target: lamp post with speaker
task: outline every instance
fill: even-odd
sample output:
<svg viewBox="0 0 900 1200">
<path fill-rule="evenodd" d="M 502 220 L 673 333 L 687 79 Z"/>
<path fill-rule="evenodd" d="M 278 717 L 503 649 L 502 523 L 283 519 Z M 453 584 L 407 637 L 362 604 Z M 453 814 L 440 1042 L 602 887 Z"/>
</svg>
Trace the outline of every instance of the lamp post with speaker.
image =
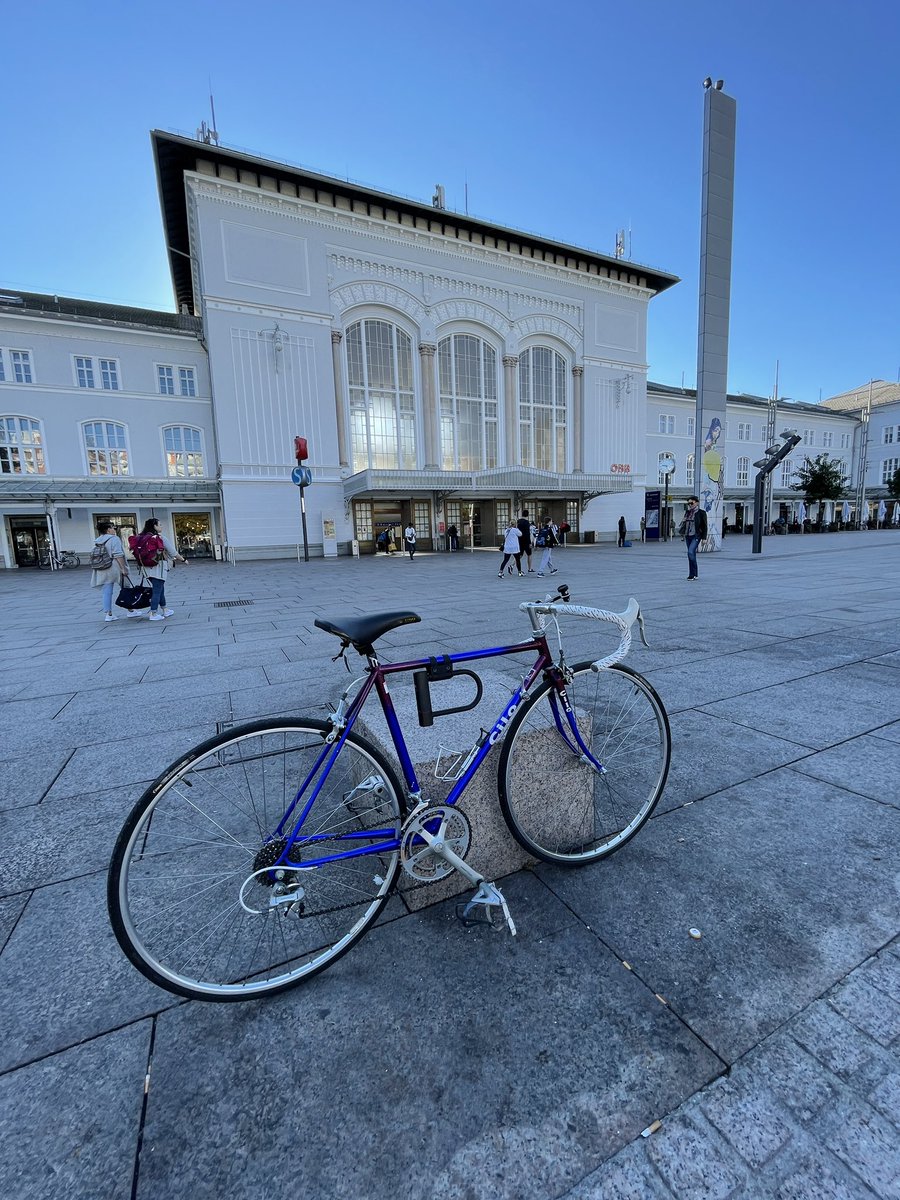
<svg viewBox="0 0 900 1200">
<path fill-rule="evenodd" d="M 312 471 L 303 464 L 308 456 L 307 439 L 298 435 L 294 439 L 294 452 L 298 465 L 291 471 L 291 480 L 299 489 L 304 557 L 304 562 L 309 562 L 307 525 L 305 501 L 305 488 L 312 483 Z"/>
</svg>

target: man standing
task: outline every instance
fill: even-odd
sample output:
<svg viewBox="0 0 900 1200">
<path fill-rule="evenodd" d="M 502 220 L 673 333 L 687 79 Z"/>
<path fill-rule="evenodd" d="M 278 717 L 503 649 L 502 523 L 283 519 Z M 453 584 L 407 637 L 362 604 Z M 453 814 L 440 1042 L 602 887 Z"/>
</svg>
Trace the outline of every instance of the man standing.
<svg viewBox="0 0 900 1200">
<path fill-rule="evenodd" d="M 686 513 L 679 530 L 685 541 L 689 565 L 689 573 L 688 580 L 692 581 L 698 579 L 698 571 L 696 555 L 700 542 L 706 538 L 708 533 L 707 515 L 699 506 L 699 498 L 695 496 L 690 496 Z"/>
<path fill-rule="evenodd" d="M 618 522 L 618 547 L 623 549 L 626 538 L 627 529 L 624 515 L 620 515 Z"/>
<path fill-rule="evenodd" d="M 532 535 L 532 527 L 529 518 L 529 511 L 526 509 L 522 511 L 521 518 L 517 521 L 517 525 L 520 535 L 520 541 L 519 546 L 520 554 L 525 556 L 527 560 L 527 573 L 534 573 L 532 563 L 532 554 L 533 550 Z"/>
</svg>

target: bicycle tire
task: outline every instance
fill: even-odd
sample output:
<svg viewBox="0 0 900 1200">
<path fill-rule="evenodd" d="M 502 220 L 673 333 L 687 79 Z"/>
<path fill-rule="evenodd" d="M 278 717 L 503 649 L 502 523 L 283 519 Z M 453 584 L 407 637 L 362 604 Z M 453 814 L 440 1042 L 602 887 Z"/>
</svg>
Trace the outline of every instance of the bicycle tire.
<svg viewBox="0 0 900 1200">
<path fill-rule="evenodd" d="M 651 685 L 636 672 L 622 663 L 596 673 L 586 661 L 572 668 L 567 693 L 583 740 L 605 769 L 599 774 L 577 747 L 573 750 L 559 734 L 551 697 L 558 694 L 546 679 L 513 717 L 504 740 L 498 770 L 498 790 L 501 809 L 509 830 L 523 848 L 540 860 L 568 866 L 582 865 L 609 856 L 633 837 L 648 820 L 664 789 L 671 758 L 671 733 L 664 705 Z M 557 803 L 548 803 L 548 781 L 556 790 Z"/>
<path fill-rule="evenodd" d="M 50 556 L 42 555 L 38 557 L 38 564 L 39 569 L 47 570 L 51 570 L 51 561 L 49 557 Z"/>
<path fill-rule="evenodd" d="M 147 979 L 176 994 L 202 1000 L 233 1001 L 278 993 L 332 965 L 360 939 L 376 919 L 395 886 L 400 850 L 375 852 L 296 872 L 303 888 L 302 911 L 267 907 L 274 879 L 270 872 L 245 884 L 252 873 L 272 864 L 270 837 L 322 749 L 331 726 L 313 718 L 292 720 L 266 719 L 238 727 L 199 744 L 165 770 L 136 803 L 119 834 L 108 869 L 107 902 L 113 931 L 123 952 Z M 387 829 L 399 836 L 405 808 L 404 794 L 384 754 L 364 737 L 350 732 L 305 821 L 304 832 L 317 837 L 316 850 L 300 849 L 297 861 L 345 851 L 349 843 L 335 841 L 337 835 Z M 241 893 L 261 906 L 253 915 L 241 907 Z"/>
<path fill-rule="evenodd" d="M 81 566 L 81 561 L 79 556 L 73 553 L 67 553 L 62 556 L 61 560 L 63 568 L 75 568 Z"/>
</svg>

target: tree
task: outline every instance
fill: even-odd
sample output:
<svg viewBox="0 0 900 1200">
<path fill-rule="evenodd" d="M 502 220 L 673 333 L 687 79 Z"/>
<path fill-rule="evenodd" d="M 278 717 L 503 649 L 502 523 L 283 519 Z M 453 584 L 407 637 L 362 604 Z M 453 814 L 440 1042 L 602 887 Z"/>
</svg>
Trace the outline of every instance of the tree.
<svg viewBox="0 0 900 1200">
<path fill-rule="evenodd" d="M 803 493 L 807 504 L 819 502 L 818 525 L 822 523 L 824 501 L 835 501 L 844 494 L 849 478 L 843 473 L 842 462 L 831 459 L 823 452 L 812 459 L 806 455 L 801 464 L 795 468 L 794 475 L 799 481 L 790 485 L 791 489 Z"/>
<path fill-rule="evenodd" d="M 890 497 L 896 500 L 900 500 L 900 467 L 893 474 L 888 484 L 888 493 Z"/>
</svg>

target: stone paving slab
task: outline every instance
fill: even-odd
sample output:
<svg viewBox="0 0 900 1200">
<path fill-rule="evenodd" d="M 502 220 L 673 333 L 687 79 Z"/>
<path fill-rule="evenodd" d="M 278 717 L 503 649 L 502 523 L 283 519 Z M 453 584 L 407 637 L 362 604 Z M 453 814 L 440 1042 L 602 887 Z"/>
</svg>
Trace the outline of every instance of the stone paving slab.
<svg viewBox="0 0 900 1200">
<path fill-rule="evenodd" d="M 245 1195 L 261 1187 L 291 1160 L 291 1186 L 300 1195 L 375 1199 L 483 1195 L 501 1198 L 554 1196 L 634 1135 L 683 1088 L 697 1088 L 721 1071 L 721 1065 L 534 877 L 522 873 L 506 882 L 511 905 L 528 917 L 516 942 L 488 930 L 465 930 L 454 919 L 452 901 L 372 932 L 349 957 L 308 985 L 268 1001 L 239 1007 L 187 1005 L 159 1017 L 138 1197 L 168 1195 L 175 1186 L 194 1197 L 227 1195 L 234 1145 L 246 1146 L 241 1185 Z M 289 1095 L 291 1118 L 259 1128 L 251 1115 Z M 377 1112 L 377 1146 L 359 1134 Z M 315 1128 L 315 1137 L 296 1140 L 298 1130 Z M 351 1030 L 377 1032 L 361 1041 Z"/>
<path fill-rule="evenodd" d="M 783 768 L 698 803 L 653 819 L 641 834 L 605 864 L 578 873 L 543 865 L 536 871 L 594 929 L 725 1061 L 732 1062 L 884 943 L 893 933 L 897 915 L 894 851 L 900 832 L 900 817 L 895 810 Z M 699 942 L 688 936 L 691 927 L 702 931 Z"/>
<path fill-rule="evenodd" d="M 11 1200 L 117 1200 L 130 1196 L 135 1163 L 135 1151 L 143 1101 L 143 1087 L 150 1042 L 151 1022 L 145 1021 L 101 1037 L 0 1078 L 0 1124 L 4 1130 L 0 1146 L 0 1194 Z"/>
<path fill-rule="evenodd" d="M 662 1196 L 708 1195 L 736 1178 L 731 1197 L 896 1197 L 900 1073 L 896 1035 L 900 918 L 893 874 L 897 851 L 893 753 L 900 736 L 900 709 L 892 709 L 900 632 L 895 612 L 897 534 L 865 538 L 769 539 L 755 558 L 742 538 L 701 562 L 701 584 L 686 587 L 682 547 L 578 547 L 558 556 L 575 601 L 616 609 L 639 597 L 653 650 L 634 646 L 631 665 L 669 677 L 674 739 L 672 778 L 656 816 L 631 844 L 597 867 L 558 874 L 569 891 L 561 904 L 529 873 L 503 881 L 521 932 L 518 939 L 457 927 L 450 904 L 410 915 L 394 896 L 377 929 L 331 971 L 282 998 L 243 1006 L 190 1005 L 146 982 L 119 953 L 105 917 L 103 858 L 147 767 L 147 739 L 161 764 L 232 721 L 238 697 L 299 708 L 350 680 L 315 616 L 413 608 L 423 621 L 386 637 L 383 656 L 396 660 L 523 639 L 529 631 L 518 602 L 544 594 L 536 579 L 496 581 L 494 555 L 424 556 L 419 560 L 198 564 L 175 578 L 171 621 L 99 623 L 87 573 L 0 572 L 5 654 L 0 712 L 13 709 L 0 768 L 7 887 L 29 888 L 0 897 L 0 1089 L 35 1075 L 33 1126 L 49 1113 L 61 1160 L 84 1163 L 85 1195 L 99 1195 L 91 1153 L 122 1109 L 128 1055 L 117 1039 L 157 1013 L 155 1054 L 168 1073 L 154 1079 L 138 1182 L 141 1196 L 255 1195 L 295 1165 L 328 1182 L 347 1159 L 359 1171 L 410 1200 L 457 1197 Z M 76 1082 L 85 1048 L 108 1042 L 113 1064 L 95 1075 L 96 1124 L 87 1125 L 39 1083 L 44 1064 L 70 1062 Z M 569 660 L 597 658 L 611 643 L 602 626 L 574 618 L 563 621 Z M 131 1114 L 111 1135 L 129 1188 L 140 1132 Z M 387 1124 L 389 1139 L 402 1139 L 399 1173 L 371 1155 L 358 1167 L 358 1146 L 379 1146 Z M 179 1109 L 187 1096 L 214 1151 L 211 1176 Z M 48 1159 L 28 1140 L 14 1164 L 22 1180 L 41 1179 Z M 714 701 L 703 683 L 723 678 L 741 689 Z M 14 705 L 55 703 L 61 691 L 72 699 L 54 716 Z M 47 605 L 67 611 L 65 628 L 46 625 Z M 752 665 L 781 676 L 757 690 Z M 255 599 L 247 608 L 215 608 L 215 600 Z M 666 1136 L 671 1127 L 693 1131 L 702 1143 Z M 512 683 L 517 669 L 509 659 L 496 669 Z M 655 1118 L 663 1125 L 650 1139 L 637 1134 Z M 562 896 L 561 884 L 542 866 L 541 879 Z M 708 1033 L 730 1070 L 697 1037 Z M 319 1105 L 308 1078 L 325 1080 Z M 683 927 L 702 926 L 699 944 Z"/>
</svg>

